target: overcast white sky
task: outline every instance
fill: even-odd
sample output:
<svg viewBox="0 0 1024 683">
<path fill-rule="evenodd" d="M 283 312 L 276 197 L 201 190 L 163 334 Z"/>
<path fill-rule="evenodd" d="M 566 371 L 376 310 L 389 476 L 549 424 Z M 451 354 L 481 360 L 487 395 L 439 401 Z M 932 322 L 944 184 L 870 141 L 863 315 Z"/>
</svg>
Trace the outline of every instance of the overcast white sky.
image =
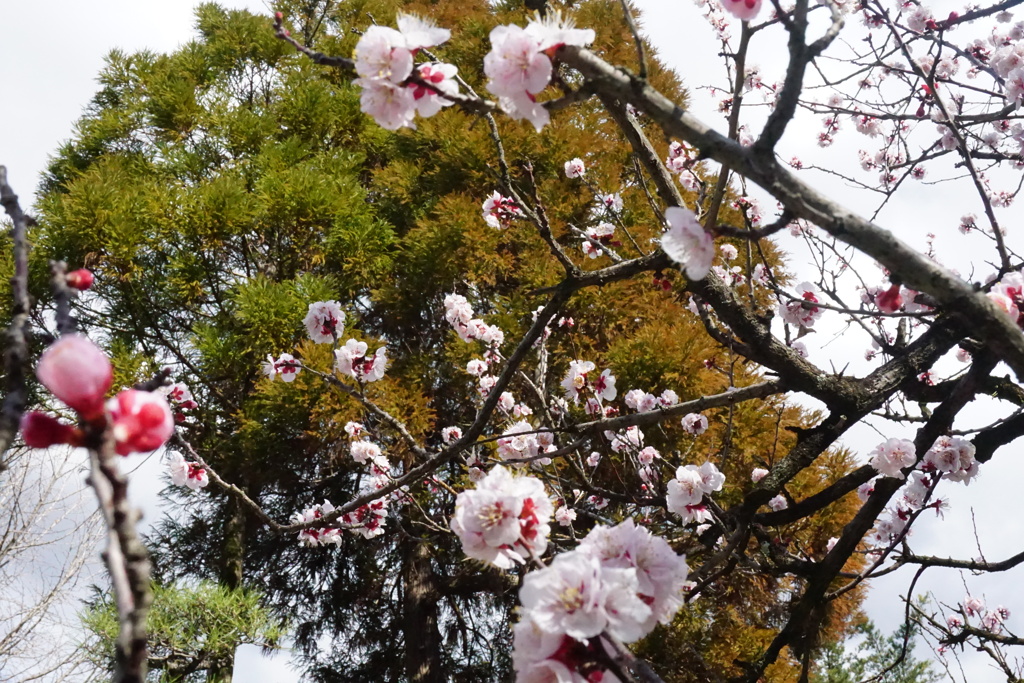
<svg viewBox="0 0 1024 683">
<path fill-rule="evenodd" d="M 28 204 L 49 155 L 72 134 L 73 124 L 95 91 L 95 78 L 110 49 L 170 51 L 192 36 L 192 0 L 113 0 L 29 2 L 0 1 L 5 30 L 0 46 L 0 74 L 4 87 L 4 105 L 0 110 L 0 163 L 8 166 L 10 182 Z M 982 551 L 990 559 L 1001 559 L 1020 550 L 1024 536 L 1018 490 L 1023 468 L 1006 452 L 982 469 L 981 478 L 969 489 L 949 487 L 953 508 L 946 520 L 926 519 L 912 539 L 917 552 L 977 556 L 970 507 Z M 926 232 L 938 232 L 940 251 L 964 272 L 971 266 L 963 255 L 976 256 L 979 271 L 983 254 L 977 244 L 954 230 L 961 213 L 981 213 L 976 199 L 943 186 L 912 186 L 881 215 L 880 221 L 914 246 L 924 249 Z M 663 58 L 681 73 L 687 85 L 694 88 L 711 79 L 720 84 L 723 70 L 714 56 L 720 48 L 689 0 L 640 0 L 647 13 L 645 28 Z M 863 372 L 866 340 L 828 327 L 806 339 L 816 362 L 850 363 L 851 371 Z M 910 573 L 898 573 L 875 583 L 866 610 L 883 628 L 892 629 L 902 618 L 902 606 L 896 599 L 909 583 Z M 968 577 L 971 590 L 1012 608 L 1011 627 L 1024 617 L 1024 598 L 1017 597 L 1019 570 L 980 581 Z M 267 660 L 250 651 L 240 656 L 235 681 L 281 683 L 298 679 L 281 658 Z M 844 139 L 828 153 L 817 149 L 806 127 L 799 128 L 800 135 L 788 135 L 785 142 L 792 153 L 829 164 L 845 157 L 853 167 L 858 141 Z M 925 576 L 917 591 L 931 590 L 948 602 L 960 601 L 965 591 L 958 573 L 935 571 Z M 754 63 L 761 64 L 767 82 L 781 76 L 783 44 L 768 48 L 769 35 L 763 44 L 755 42 Z M 159 486 L 153 473 L 160 469 L 154 456 L 140 473 L 134 491 L 140 501 L 151 501 Z M 821 185 L 849 205 L 866 206 L 864 197 L 837 179 L 821 178 Z M 867 426 L 849 437 L 845 443 L 863 456 L 883 438 Z M 693 89 L 693 108 L 721 127 L 721 119 L 714 114 L 715 102 L 703 91 Z M 969 681 L 999 680 L 983 661 L 968 661 Z M 234 0 L 220 4 L 265 11 L 265 3 Z M 794 254 L 793 266 L 799 276 L 805 262 L 795 243 L 786 243 Z M 949 11 L 950 2 L 934 3 L 937 15 Z M 1003 218 L 1020 217 L 1008 211 Z M 806 122 L 817 130 L 816 120 Z M 908 436 L 886 432 L 885 436 Z"/>
</svg>

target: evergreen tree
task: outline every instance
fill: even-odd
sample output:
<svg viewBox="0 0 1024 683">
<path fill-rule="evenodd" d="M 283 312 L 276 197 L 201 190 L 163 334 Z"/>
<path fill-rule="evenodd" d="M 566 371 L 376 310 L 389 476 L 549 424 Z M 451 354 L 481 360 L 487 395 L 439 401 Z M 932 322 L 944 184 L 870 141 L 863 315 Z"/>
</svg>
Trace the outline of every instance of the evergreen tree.
<svg viewBox="0 0 1024 683">
<path fill-rule="evenodd" d="M 555 238 L 571 242 L 574 228 L 613 216 L 628 237 L 618 249 L 631 256 L 649 252 L 662 227 L 630 149 L 597 101 L 585 103 L 538 134 L 528 125 L 502 121 L 498 130 L 509 169 L 506 178 L 487 121 L 453 109 L 419 122 L 417 130 L 389 134 L 360 112 L 358 89 L 336 71 L 316 65 L 274 37 L 267 18 L 208 4 L 197 9 L 197 39 L 170 55 L 111 53 L 98 92 L 71 141 L 55 156 L 44 183 L 37 243 L 37 291 L 44 292 L 42 261 L 54 256 L 95 269 L 97 284 L 78 309 L 86 327 L 103 331 L 124 385 L 149 376 L 163 364 L 190 387 L 198 404 L 178 426 L 185 439 L 224 477 L 279 521 L 320 500 L 345 501 L 358 495 L 363 475 L 348 453 L 345 423 L 363 421 L 402 469 L 416 465 L 418 455 L 389 426 L 309 371 L 288 384 L 269 381 L 258 372 L 264 355 L 290 352 L 312 367 L 330 368 L 330 351 L 307 340 L 300 324 L 308 303 L 340 300 L 347 315 L 346 336 L 400 350 L 383 381 L 366 386 L 365 395 L 402 421 L 412 437 L 439 446 L 441 427 L 469 424 L 477 410 L 474 381 L 462 370 L 478 350 L 461 342 L 443 319 L 443 298 L 452 291 L 467 296 L 486 318 L 517 340 L 563 271 L 544 238 L 528 225 L 493 230 L 480 217 L 482 200 L 508 181 L 544 208 Z M 415 503 L 392 511 L 386 534 L 371 540 L 348 534 L 338 549 L 308 549 L 270 531 L 239 498 L 212 488 L 202 495 L 171 494 L 184 521 L 166 521 L 152 539 L 160 580 L 212 579 L 230 590 L 259 585 L 270 607 L 290 618 L 311 679 L 323 681 L 491 681 L 507 676 L 517 576 L 468 563 L 447 525 L 455 498 L 447 488 L 411 490 Z M 679 274 L 667 272 L 654 283 L 642 276 L 576 292 L 561 314 L 577 324 L 553 330 L 537 381 L 556 387 L 574 357 L 614 369 L 620 389 L 675 390 L 682 401 L 759 381 L 758 370 L 713 340 L 686 307 Z M 639 647 L 665 667 L 666 681 L 703 680 L 707 669 L 723 675 L 763 650 L 783 618 L 783 603 L 796 581 L 741 568 L 711 586 L 671 624 Z M 479 70 L 491 27 L 523 17 L 519 3 L 355 1 L 346 3 L 279 1 L 297 36 L 326 54 L 347 55 L 371 21 L 390 25 L 399 8 L 461 29 L 440 56 L 462 66 L 467 85 L 482 91 L 485 78 Z M 647 436 L 672 467 L 711 458 L 728 477 L 721 503 L 738 502 L 750 488 L 750 468 L 771 465 L 816 417 L 773 399 L 710 411 L 711 429 L 697 441 L 672 421 Z M 748 537 L 751 548 L 794 547 L 819 556 L 856 509 L 849 497 L 814 517 L 780 528 L 776 537 Z M 579 25 L 600 27 L 596 49 L 612 62 L 631 65 L 637 58 L 619 3 L 591 0 L 572 6 Z M 696 559 L 715 552 L 714 539 L 695 544 L 670 515 L 625 501 L 580 521 L 573 534 L 582 535 L 596 520 L 641 513 L 653 528 Z M 850 468 L 850 454 L 834 450 L 792 483 L 791 494 L 816 490 Z M 634 465 L 603 442 L 604 463 L 593 480 L 645 494 Z M 840 637 L 860 596 L 855 590 L 822 616 L 826 641 Z M 649 80 L 663 91 L 685 99 L 675 75 L 650 58 Z M 547 477 L 565 500 L 574 500 L 572 466 L 556 465 Z M 562 163 L 576 156 L 587 158 L 587 181 L 565 178 Z M 452 462 L 437 474 L 444 482 L 465 482 L 463 462 Z M 623 211 L 605 214 L 595 195 L 620 193 Z M 795 679 L 799 667 L 785 658 L 772 669 L 774 680 Z M 763 259 L 777 266 L 777 253 L 752 254 L 739 242 L 747 270 Z M 529 403 L 531 388 L 525 378 L 512 388 Z M 573 248 L 570 258 L 585 265 L 585 255 Z M 661 157 L 669 153 L 650 128 Z"/>
</svg>

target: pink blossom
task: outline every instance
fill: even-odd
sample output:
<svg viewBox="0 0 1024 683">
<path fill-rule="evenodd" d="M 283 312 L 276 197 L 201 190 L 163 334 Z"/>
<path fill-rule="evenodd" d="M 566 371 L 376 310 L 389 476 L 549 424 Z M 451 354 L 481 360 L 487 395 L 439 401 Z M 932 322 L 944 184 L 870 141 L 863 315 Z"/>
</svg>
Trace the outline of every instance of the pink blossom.
<svg viewBox="0 0 1024 683">
<path fill-rule="evenodd" d="M 904 439 L 891 438 L 879 445 L 872 451 L 869 463 L 874 469 L 884 476 L 905 479 L 901 470 L 907 467 L 913 466 L 916 461 L 916 449 L 912 441 Z"/>
<path fill-rule="evenodd" d="M 157 391 L 167 399 L 172 404 L 174 408 L 181 410 L 191 410 L 197 408 L 198 405 L 193 398 L 192 394 L 188 387 L 183 383 L 178 382 L 171 385 L 160 387 Z"/>
<path fill-rule="evenodd" d="M 209 481 L 208 476 L 204 468 L 197 463 L 187 462 L 181 454 L 176 452 L 168 453 L 169 460 L 168 467 L 173 485 L 186 486 L 192 490 L 197 490 L 208 485 Z"/>
<path fill-rule="evenodd" d="M 673 480 L 669 481 L 667 486 L 666 505 L 669 511 L 685 517 L 685 508 L 696 506 L 701 503 L 705 494 L 705 487 L 699 472 L 685 467 L 679 467 Z"/>
<path fill-rule="evenodd" d="M 364 426 L 360 423 L 350 421 L 345 424 L 344 429 L 348 436 L 353 439 L 359 438 L 365 430 Z"/>
<path fill-rule="evenodd" d="M 897 284 L 893 284 L 887 289 L 879 291 L 874 297 L 874 301 L 879 310 L 883 313 L 889 314 L 898 312 L 903 307 L 903 300 L 901 294 L 901 287 Z"/>
<path fill-rule="evenodd" d="M 751 478 L 752 482 L 756 483 L 760 482 L 763 478 L 769 474 L 769 470 L 762 468 L 754 468 L 751 472 Z"/>
<path fill-rule="evenodd" d="M 431 20 L 408 14 L 399 14 L 396 19 L 397 27 L 405 42 L 405 48 L 414 53 L 420 49 L 439 45 L 447 41 L 450 37 L 450 30 L 442 28 L 438 28 Z"/>
<path fill-rule="evenodd" d="M 768 505 L 772 510 L 777 512 L 788 508 L 788 502 L 784 495 L 779 494 L 769 500 Z"/>
<path fill-rule="evenodd" d="M 670 227 L 668 231 L 662 235 L 661 242 L 662 248 L 672 260 L 683 265 L 687 277 L 691 280 L 699 280 L 704 278 L 710 270 L 714 257 L 714 240 L 703 228 L 692 211 L 679 207 L 669 207 L 664 213 Z"/>
<path fill-rule="evenodd" d="M 571 508 L 564 506 L 560 506 L 555 512 L 555 519 L 558 524 L 565 527 L 571 526 L 573 521 L 578 517 L 576 511 Z"/>
<path fill-rule="evenodd" d="M 968 616 L 980 616 L 985 609 L 984 602 L 980 599 L 967 595 L 963 603 L 964 609 Z"/>
<path fill-rule="evenodd" d="M 341 543 L 341 529 L 325 526 L 306 529 L 298 532 L 298 540 L 303 545 L 311 547 L 322 545 L 333 544 L 337 545 Z M 321 518 L 325 515 L 335 511 L 335 507 L 326 499 L 323 504 L 318 505 L 308 508 L 301 513 L 295 513 L 290 521 L 295 524 L 312 522 Z"/>
<path fill-rule="evenodd" d="M 599 464 L 601 456 L 599 452 L 595 451 L 590 453 L 587 459 L 587 465 L 591 467 L 595 467 Z"/>
<path fill-rule="evenodd" d="M 780 304 L 780 314 L 784 321 L 790 324 L 811 328 L 822 313 L 822 309 L 813 304 L 819 303 L 817 291 L 811 283 L 804 282 L 796 287 L 798 300 L 787 300 Z"/>
<path fill-rule="evenodd" d="M 360 96 L 361 111 L 372 117 L 376 123 L 387 130 L 397 130 L 403 127 L 415 128 L 413 121 L 416 109 L 416 102 L 413 89 L 394 84 L 391 80 L 358 78 L 352 81 L 362 88 Z"/>
<path fill-rule="evenodd" d="M 482 210 L 485 221 L 488 225 L 496 229 L 503 229 L 508 227 L 512 220 L 522 216 L 522 212 L 518 206 L 512 198 L 502 196 L 499 192 L 496 191 L 487 198 L 483 204 Z"/>
<path fill-rule="evenodd" d="M 106 405 L 118 455 L 126 455 L 136 452 L 147 452 L 160 448 L 171 436 L 174 429 L 174 419 L 167 401 L 160 394 L 135 390 L 124 390 L 108 401 Z"/>
<path fill-rule="evenodd" d="M 435 91 L 451 95 L 458 94 L 458 86 L 455 80 L 457 68 L 451 64 L 441 63 L 430 63 L 417 66 L 417 75 L 425 82 L 430 84 L 436 91 L 429 88 L 424 85 L 414 83 L 407 86 L 411 89 L 415 110 L 420 116 L 425 118 L 435 115 L 444 107 L 451 106 L 455 102 Z"/>
<path fill-rule="evenodd" d="M 755 18 L 759 12 L 762 4 L 761 0 L 720 0 L 722 5 L 727 11 L 743 21 L 749 21 Z"/>
<path fill-rule="evenodd" d="M 362 440 L 352 442 L 350 446 L 350 453 L 353 460 L 359 463 L 364 464 L 382 455 L 382 450 L 378 445 L 369 441 Z"/>
<path fill-rule="evenodd" d="M 636 570 L 603 567 L 597 558 L 580 552 L 569 552 L 558 555 L 548 567 L 528 573 L 519 592 L 523 608 L 541 629 L 550 633 L 563 633 L 582 642 L 606 632 L 626 642 L 636 640 L 644 634 L 643 624 L 651 614 L 651 608 L 641 600 L 638 594 L 639 587 Z"/>
<path fill-rule="evenodd" d="M 447 445 L 462 438 L 462 431 L 458 426 L 443 427 L 441 434 L 443 443 Z"/>
<path fill-rule="evenodd" d="M 308 311 L 303 321 L 311 340 L 316 343 L 334 343 L 343 331 L 345 316 L 338 302 L 332 301 L 317 302 L 309 304 Z"/>
<path fill-rule="evenodd" d="M 611 447 L 614 452 L 621 453 L 625 451 L 632 452 L 637 452 L 642 448 L 645 438 L 643 433 L 636 425 L 627 427 L 624 431 L 611 435 Z"/>
<path fill-rule="evenodd" d="M 88 420 L 95 418 L 102 412 L 105 395 L 112 383 L 112 367 L 105 353 L 84 335 L 70 334 L 62 337 L 48 347 L 41 356 L 36 369 L 36 377 L 55 396 Z"/>
<path fill-rule="evenodd" d="M 651 609 L 650 616 L 640 625 L 646 634 L 658 623 L 669 624 L 683 604 L 684 586 L 687 581 L 689 569 L 684 555 L 676 554 L 665 540 L 653 534 L 647 529 L 628 518 L 615 527 L 596 525 L 578 547 L 577 551 L 597 558 L 603 568 L 636 569 L 638 595 Z"/>
<path fill-rule="evenodd" d="M 295 359 L 291 354 L 283 353 L 276 361 L 272 356 L 268 354 L 267 359 L 262 365 L 262 372 L 271 380 L 278 376 L 285 382 L 293 382 L 301 369 L 301 363 Z"/>
<path fill-rule="evenodd" d="M 670 389 L 665 389 L 658 398 L 658 403 L 664 408 L 670 407 L 679 403 L 679 398 L 676 392 Z"/>
<path fill-rule="evenodd" d="M 350 338 L 344 346 L 335 351 L 335 366 L 336 370 L 361 382 L 371 382 L 381 380 L 385 374 L 387 359 L 385 346 L 380 347 L 373 356 L 365 356 L 368 349 L 367 344 Z"/>
<path fill-rule="evenodd" d="M 503 568 L 510 568 L 514 562 L 522 563 L 525 557 L 542 555 L 546 551 L 550 528 L 549 523 L 554 510 L 541 481 L 531 477 L 515 477 L 501 466 L 496 466 L 479 482 L 476 488 L 464 491 L 457 496 L 454 516 L 451 521 L 451 528 L 462 541 L 464 551 L 469 557 Z"/>
<path fill-rule="evenodd" d="M 564 163 L 564 171 L 567 178 L 573 179 L 582 177 L 585 173 L 585 166 L 583 161 L 579 158 L 575 158 Z"/>
<path fill-rule="evenodd" d="M 640 451 L 637 455 L 637 459 L 640 464 L 644 466 L 647 466 L 652 464 L 654 460 L 661 457 L 659 452 L 653 447 L 649 446 L 640 450 Z"/>
<path fill-rule="evenodd" d="M 681 421 L 684 431 L 692 435 L 701 435 L 706 431 L 709 425 L 707 417 L 701 414 L 695 413 L 691 413 L 684 416 Z"/>
</svg>

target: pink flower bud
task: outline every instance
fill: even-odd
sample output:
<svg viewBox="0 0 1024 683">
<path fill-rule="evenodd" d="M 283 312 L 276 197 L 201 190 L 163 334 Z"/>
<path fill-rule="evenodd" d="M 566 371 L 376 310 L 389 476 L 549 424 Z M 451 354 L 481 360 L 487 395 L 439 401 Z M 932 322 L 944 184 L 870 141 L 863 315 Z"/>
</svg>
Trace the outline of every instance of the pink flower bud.
<svg viewBox="0 0 1024 683">
<path fill-rule="evenodd" d="M 66 274 L 66 282 L 69 287 L 82 291 L 89 289 L 92 285 L 94 281 L 94 277 L 90 270 L 84 269 L 79 269 Z"/>
<path fill-rule="evenodd" d="M 88 420 L 97 416 L 102 412 L 104 397 L 112 382 L 112 367 L 104 352 L 86 337 L 78 334 L 64 336 L 51 345 L 42 355 L 36 369 L 37 377 L 55 396 Z"/>
<path fill-rule="evenodd" d="M 21 418 L 21 429 L 22 437 L 26 445 L 32 448 L 46 448 L 59 444 L 80 445 L 82 433 L 75 426 L 63 423 L 52 416 L 41 412 L 28 412 Z"/>
<path fill-rule="evenodd" d="M 117 454 L 126 455 L 136 452 L 148 452 L 160 447 L 170 438 L 174 429 L 174 419 L 167 401 L 159 394 L 136 390 L 126 390 L 121 392 L 107 402 L 107 406 L 115 440 Z"/>
<path fill-rule="evenodd" d="M 894 284 L 888 289 L 882 291 L 875 295 L 875 302 L 881 312 L 886 313 L 896 313 L 901 309 L 904 303 L 901 294 L 900 285 Z"/>
</svg>

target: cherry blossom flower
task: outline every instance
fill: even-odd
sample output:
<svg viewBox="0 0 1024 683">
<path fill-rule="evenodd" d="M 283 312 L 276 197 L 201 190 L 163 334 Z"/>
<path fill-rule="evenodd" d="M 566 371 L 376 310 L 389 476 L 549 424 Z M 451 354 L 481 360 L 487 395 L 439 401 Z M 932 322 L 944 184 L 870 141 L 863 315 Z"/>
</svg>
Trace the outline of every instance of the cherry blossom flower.
<svg viewBox="0 0 1024 683">
<path fill-rule="evenodd" d="M 364 425 L 353 421 L 350 421 L 345 424 L 344 429 L 348 436 L 353 439 L 359 438 L 365 431 Z"/>
<path fill-rule="evenodd" d="M 599 464 L 601 457 L 600 453 L 596 451 L 592 451 L 589 455 L 586 461 L 588 466 L 595 467 Z"/>
<path fill-rule="evenodd" d="M 682 428 L 688 433 L 692 435 L 701 435 L 706 431 L 709 425 L 707 417 L 701 414 L 695 413 L 691 413 L 684 416 L 681 420 Z"/>
<path fill-rule="evenodd" d="M 552 633 L 562 633 L 583 642 L 605 632 L 626 642 L 636 640 L 644 634 L 642 625 L 650 616 L 651 608 L 641 600 L 638 594 L 639 586 L 636 569 L 605 568 L 597 558 L 580 552 L 568 552 L 557 556 L 548 567 L 528 573 L 519 592 L 523 608 L 542 630 Z"/>
<path fill-rule="evenodd" d="M 684 524 L 695 521 L 702 522 L 711 518 L 702 502 L 706 491 L 706 486 L 698 470 L 685 467 L 678 467 L 675 478 L 667 483 L 666 506 L 669 511 L 682 516 Z"/>
<path fill-rule="evenodd" d="M 408 14 L 399 14 L 396 19 L 396 24 L 405 41 L 405 46 L 410 52 L 415 53 L 420 49 L 439 45 L 447 41 L 450 37 L 450 30 L 437 27 L 431 20 Z"/>
<path fill-rule="evenodd" d="M 660 453 L 653 447 L 649 446 L 640 450 L 640 451 L 637 455 L 637 459 L 640 464 L 644 466 L 647 466 L 652 464 L 654 460 L 661 457 Z"/>
<path fill-rule="evenodd" d="M 648 529 L 635 523 L 632 519 L 627 519 L 613 528 L 597 524 L 581 542 L 576 552 L 587 554 L 597 558 L 603 567 L 619 569 L 632 569 L 636 571 L 638 597 L 651 608 L 650 616 L 640 624 L 645 634 L 651 631 L 657 623 L 669 624 L 683 604 L 684 590 L 689 570 L 685 556 L 676 554 L 665 540 L 652 534 Z"/>
<path fill-rule="evenodd" d="M 349 339 L 344 346 L 335 351 L 335 366 L 338 371 L 361 382 L 371 382 L 381 380 L 385 373 L 387 360 L 386 353 L 386 346 L 379 347 L 373 356 L 366 357 L 368 347 L 366 343 L 353 339 Z"/>
<path fill-rule="evenodd" d="M 755 18 L 761 9 L 762 0 L 720 0 L 722 6 L 730 13 L 743 21 L 749 21 Z"/>
<path fill-rule="evenodd" d="M 341 530 L 337 528 L 324 526 L 305 529 L 298 532 L 298 540 L 303 545 L 311 547 L 330 544 L 341 544 Z M 315 505 L 299 513 L 294 514 L 291 521 L 295 524 L 311 522 L 320 519 L 325 515 L 335 511 L 335 507 L 326 499 L 323 504 Z"/>
<path fill-rule="evenodd" d="M 670 407 L 679 403 L 679 398 L 676 392 L 670 389 L 665 389 L 658 398 L 658 402 L 661 407 Z"/>
<path fill-rule="evenodd" d="M 811 328 L 824 310 L 812 304 L 820 303 L 815 287 L 810 282 L 802 282 L 796 289 L 798 300 L 787 300 L 780 304 L 779 312 L 783 320 L 790 324 Z"/>
<path fill-rule="evenodd" d="M 643 433 L 636 425 L 627 427 L 624 431 L 617 433 L 613 433 L 610 437 L 612 450 L 618 453 L 627 452 L 637 452 L 642 448 L 645 438 Z"/>
<path fill-rule="evenodd" d="M 624 401 L 627 407 L 639 412 L 646 412 L 654 409 L 658 404 L 658 398 L 652 394 L 643 391 L 638 389 L 634 389 L 626 393 L 624 397 Z"/>
<path fill-rule="evenodd" d="M 174 419 L 166 399 L 157 393 L 135 390 L 126 390 L 121 392 L 107 402 L 106 406 L 115 443 L 116 452 L 121 455 L 127 455 L 132 453 L 153 451 L 163 445 L 171 436 L 174 430 Z"/>
<path fill-rule="evenodd" d="M 285 382 L 290 382 L 294 381 L 297 375 L 301 370 L 301 363 L 294 358 L 291 354 L 284 353 L 276 360 L 268 354 L 267 359 L 262 365 L 262 372 L 271 380 L 279 376 Z"/>
<path fill-rule="evenodd" d="M 309 304 L 308 311 L 303 322 L 311 340 L 315 343 L 334 343 L 343 331 L 345 315 L 337 301 L 316 302 Z"/>
<path fill-rule="evenodd" d="M 975 448 L 972 443 L 959 437 L 939 436 L 924 456 L 924 463 L 928 466 L 943 473 L 944 478 L 953 481 L 968 484 L 978 475 L 979 465 L 975 458 Z"/>
<path fill-rule="evenodd" d="M 581 391 L 589 388 L 597 399 L 610 401 L 615 399 L 617 392 L 615 385 L 615 377 L 610 374 L 610 370 L 604 370 L 601 375 L 591 380 L 589 374 L 595 370 L 595 364 L 590 361 L 572 360 L 567 374 L 561 383 L 567 398 L 571 399 L 578 404 Z"/>
<path fill-rule="evenodd" d="M 621 196 L 617 193 L 610 193 L 597 196 L 597 200 L 600 206 L 606 211 L 613 214 L 621 214 L 624 206 Z"/>
<path fill-rule="evenodd" d="M 515 460 L 535 457 L 539 454 L 541 446 L 538 439 L 538 435 L 533 433 L 535 429 L 529 422 L 521 421 L 514 424 L 504 431 L 502 437 L 497 442 L 497 455 L 505 460 Z"/>
<path fill-rule="evenodd" d="M 554 516 L 557 523 L 562 526 L 565 527 L 571 526 L 573 521 L 578 517 L 576 511 L 563 505 L 556 510 Z"/>
<path fill-rule="evenodd" d="M 187 386 L 183 383 L 178 382 L 171 385 L 159 387 L 157 391 L 162 395 L 178 410 L 191 410 L 199 407 L 194 399 L 191 392 Z"/>
<path fill-rule="evenodd" d="M 354 441 L 350 446 L 350 453 L 352 458 L 357 462 L 363 464 L 382 455 L 382 450 L 378 445 L 369 441 L 362 440 Z"/>
<path fill-rule="evenodd" d="M 754 468 L 751 472 L 751 481 L 756 483 L 760 482 L 763 478 L 769 474 L 769 470 L 762 468 Z"/>
<path fill-rule="evenodd" d="M 187 462 L 181 454 L 176 452 L 169 452 L 168 457 L 168 467 L 173 485 L 186 486 L 193 490 L 197 490 L 208 485 L 209 481 L 208 476 L 204 468 L 197 463 Z"/>
<path fill-rule="evenodd" d="M 428 63 L 419 65 L 416 71 L 419 78 L 434 87 L 437 91 L 417 83 L 410 84 L 415 111 L 422 117 L 426 118 L 434 115 L 443 108 L 454 104 L 453 100 L 445 97 L 436 91 L 450 95 L 458 94 L 458 86 L 455 80 L 457 69 L 454 65 L 443 63 Z"/>
<path fill-rule="evenodd" d="M 688 209 L 679 207 L 668 207 L 665 212 L 665 217 L 669 224 L 669 230 L 661 236 L 661 245 L 666 254 L 674 261 L 683 265 L 687 277 L 691 280 L 700 280 L 707 276 L 714 258 L 714 241 L 711 235 L 705 231 L 693 212 Z"/>
<path fill-rule="evenodd" d="M 700 481 L 700 486 L 703 492 L 709 495 L 714 492 L 721 491 L 725 481 L 725 477 L 712 462 L 705 462 L 701 466 L 689 465 L 685 466 L 687 470 L 695 471 Z"/>
<path fill-rule="evenodd" d="M 964 610 L 968 616 L 980 616 L 985 609 L 984 602 L 980 599 L 967 595 L 963 603 Z"/>
<path fill-rule="evenodd" d="M 522 211 L 512 198 L 505 197 L 496 191 L 483 202 L 482 211 L 485 222 L 491 227 L 497 229 L 507 228 L 513 220 L 522 216 Z"/>
<path fill-rule="evenodd" d="M 104 398 L 112 383 L 112 367 L 105 353 L 84 335 L 70 334 L 62 337 L 48 347 L 41 356 L 36 369 L 36 377 L 51 393 L 87 420 L 97 417 L 103 410 Z"/>
<path fill-rule="evenodd" d="M 443 443 L 447 445 L 462 438 L 462 431 L 458 426 L 443 427 L 441 434 Z"/>
<path fill-rule="evenodd" d="M 449 525 L 462 542 L 464 551 L 468 556 L 504 569 L 510 568 L 514 562 L 523 563 L 526 557 L 542 555 L 546 550 L 550 528 L 549 523 L 554 510 L 541 481 L 532 477 L 515 477 L 503 467 L 497 465 L 478 483 L 476 488 L 464 491 L 457 496 L 455 513 Z"/>
<path fill-rule="evenodd" d="M 779 494 L 769 500 L 768 505 L 772 510 L 777 512 L 788 508 L 788 501 L 783 495 Z"/>
<path fill-rule="evenodd" d="M 869 464 L 882 475 L 899 479 L 905 479 L 901 469 L 915 465 L 916 460 L 916 449 L 912 441 L 904 439 L 890 438 L 875 448 L 871 453 Z"/>
<path fill-rule="evenodd" d="M 582 177 L 585 173 L 585 166 L 583 161 L 579 158 L 575 158 L 564 163 L 564 171 L 567 178 L 573 179 Z"/>
</svg>

